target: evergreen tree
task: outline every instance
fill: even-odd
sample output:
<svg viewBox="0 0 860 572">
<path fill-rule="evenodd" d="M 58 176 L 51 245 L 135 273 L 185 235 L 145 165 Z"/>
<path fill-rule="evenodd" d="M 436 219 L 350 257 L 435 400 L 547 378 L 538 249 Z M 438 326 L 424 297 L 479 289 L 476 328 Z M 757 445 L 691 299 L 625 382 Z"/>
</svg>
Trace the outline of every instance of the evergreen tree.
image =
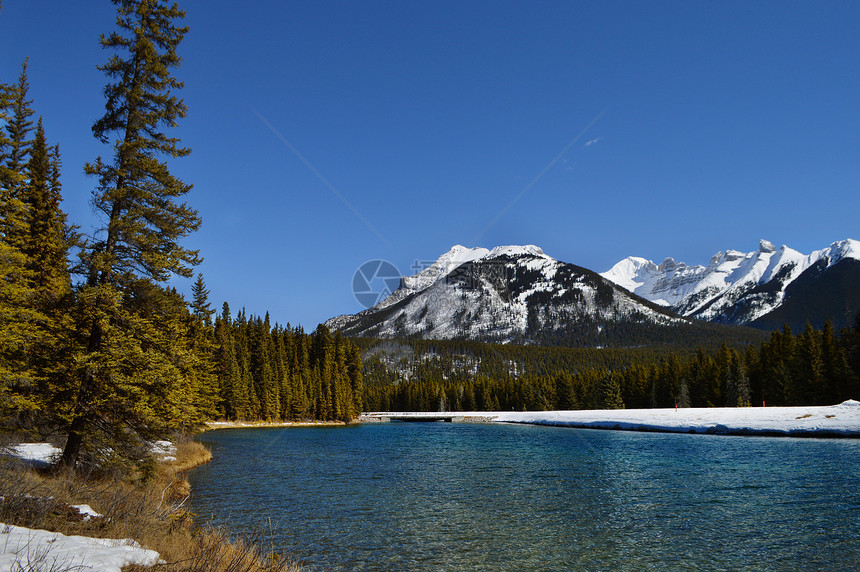
<svg viewBox="0 0 860 572">
<path fill-rule="evenodd" d="M 34 113 L 29 106 L 31 102 L 27 100 L 28 84 L 26 73 L 27 63 L 25 60 L 17 85 L 0 84 L 0 123 L 3 127 L 0 131 L 0 210 L 0 234 L 4 243 L 17 252 L 4 254 L 9 264 L 23 265 L 21 256 L 25 255 L 28 213 L 26 204 L 21 192 L 26 176 L 24 168 L 29 147 L 26 137 L 32 129 L 32 123 L 29 119 Z"/>
<path fill-rule="evenodd" d="M 621 394 L 621 389 L 617 374 L 608 372 L 602 378 L 599 385 L 598 402 L 595 408 L 602 409 L 624 409 L 624 403 Z"/>
<path fill-rule="evenodd" d="M 191 311 L 196 320 L 207 326 L 211 324 L 212 315 L 216 312 L 211 307 L 209 301 L 209 291 L 206 287 L 202 274 L 198 273 L 197 278 L 192 287 L 192 294 Z"/>
<path fill-rule="evenodd" d="M 840 346 L 837 339 L 829 317 L 825 323 L 821 333 L 821 345 L 823 386 L 821 400 L 822 404 L 837 404 L 847 399 L 850 374 L 846 353 Z"/>
<path fill-rule="evenodd" d="M 6 189 L 10 187 L 13 181 L 14 176 L 7 166 L 11 149 L 11 144 L 6 129 L 0 129 L 0 188 Z M 10 113 L 9 109 L 13 87 L 4 83 L 0 83 L 0 124 L 6 125 L 9 123 Z M 4 204 L 6 199 L 4 198 Z"/>
<path fill-rule="evenodd" d="M 175 94 L 183 85 L 170 74 L 181 62 L 176 50 L 188 29 L 175 24 L 184 14 L 175 3 L 171 7 L 158 0 L 115 0 L 118 30 L 100 38 L 101 45 L 116 52 L 100 69 L 107 77 L 105 115 L 93 124 L 93 133 L 103 144 L 113 140 L 113 158 L 107 162 L 100 157 L 84 167 L 87 173 L 98 178 L 98 188 L 93 194 L 93 205 L 103 216 L 103 225 L 88 244 L 82 259 L 89 278 L 79 297 L 83 306 L 84 355 L 79 360 L 79 379 L 62 463 L 75 466 L 86 439 L 95 438 L 96 433 L 109 440 L 128 435 L 151 439 L 165 429 L 165 420 L 157 417 L 164 404 L 154 407 L 154 400 L 176 398 L 170 387 L 146 387 L 180 382 L 174 379 L 161 382 L 171 363 L 168 346 L 156 344 L 162 336 L 155 323 L 159 313 L 142 314 L 128 304 L 131 295 L 142 294 L 139 305 L 164 301 L 143 282 L 163 282 L 172 275 L 191 276 L 191 267 L 199 262 L 197 252 L 181 247 L 179 240 L 199 227 L 200 220 L 195 210 L 177 201 L 192 188 L 170 173 L 165 159 L 186 156 L 191 150 L 179 146 L 179 139 L 160 131 L 164 127 L 173 128 L 186 114 L 186 105 Z"/>
<path fill-rule="evenodd" d="M 216 416 L 219 411 L 220 401 L 219 378 L 219 355 L 214 326 L 209 319 L 214 311 L 210 310 L 208 314 L 197 312 L 183 312 L 183 318 L 186 341 L 188 345 L 188 377 L 196 393 L 192 397 L 196 399 L 195 405 L 199 410 L 199 419 Z M 195 295 L 195 300 L 192 305 L 196 304 L 200 307 L 208 308 L 208 302 L 205 297 Z"/>
<path fill-rule="evenodd" d="M 853 328 L 846 333 L 844 337 L 846 356 L 849 368 L 847 383 L 847 388 L 843 397 L 860 400 L 860 312 L 858 311 Z"/>
<path fill-rule="evenodd" d="M 33 129 L 33 123 L 31 118 L 34 114 L 32 107 L 32 100 L 28 100 L 29 84 L 27 74 L 28 60 L 25 60 L 16 85 L 7 89 L 8 97 L 7 105 L 10 111 L 5 127 L 8 137 L 9 148 L 5 158 L 7 167 L 10 171 L 18 173 L 23 172 L 30 149 L 31 142 L 28 138 Z"/>
<path fill-rule="evenodd" d="M 290 384 L 290 377 L 287 367 L 287 354 L 285 344 L 285 337 L 280 327 L 276 324 L 271 336 L 272 340 L 273 354 L 273 368 L 277 394 L 278 398 L 274 415 L 277 419 L 283 420 L 289 418 L 289 408 L 292 397 L 292 388 Z"/>
<path fill-rule="evenodd" d="M 38 409 L 37 397 L 34 393 L 36 378 L 33 360 L 33 349 L 42 339 L 45 316 L 35 308 L 36 293 L 27 271 L 26 258 L 20 250 L 6 242 L 5 237 L 0 236 L 0 327 L 0 415 L 5 419 Z"/>
<path fill-rule="evenodd" d="M 41 117 L 37 125 L 31 153 L 26 169 L 27 181 L 23 196 L 27 206 L 28 219 L 25 250 L 34 280 L 34 286 L 42 298 L 45 309 L 57 303 L 60 298 L 70 292 L 71 285 L 68 266 L 69 232 L 67 226 L 65 213 L 60 208 L 61 199 L 58 181 L 59 159 L 47 146 Z"/>
<path fill-rule="evenodd" d="M 747 373 L 747 369 L 743 359 L 735 350 L 732 350 L 732 357 L 731 374 L 733 393 L 732 398 L 734 400 L 726 405 L 734 407 L 749 407 L 751 404 L 751 395 L 750 382 Z"/>
<path fill-rule="evenodd" d="M 686 378 L 682 378 L 679 385 L 679 388 L 676 400 L 677 407 L 682 408 L 687 408 L 691 407 L 691 399 L 689 389 L 689 385 L 687 382 Z"/>
<path fill-rule="evenodd" d="M 47 146 L 41 117 L 38 121 L 25 170 L 25 181 L 20 188 L 27 215 L 23 245 L 27 263 L 28 275 L 34 290 L 33 309 L 42 316 L 38 323 L 39 334 L 32 341 L 30 362 L 34 378 L 37 382 L 38 414 L 23 425 L 49 425 L 40 429 L 53 429 L 55 420 L 50 419 L 50 412 L 66 408 L 63 403 L 76 347 L 73 318 L 71 308 L 73 301 L 67 251 L 76 241 L 76 233 L 67 225 L 65 213 L 61 209 L 61 187 L 59 181 L 59 149 Z"/>
<path fill-rule="evenodd" d="M 804 332 L 798 337 L 797 352 L 797 360 L 795 371 L 798 376 L 797 383 L 799 388 L 797 404 L 812 405 L 824 404 L 822 395 L 824 391 L 823 376 L 824 366 L 822 356 L 820 334 L 808 321 Z"/>
</svg>

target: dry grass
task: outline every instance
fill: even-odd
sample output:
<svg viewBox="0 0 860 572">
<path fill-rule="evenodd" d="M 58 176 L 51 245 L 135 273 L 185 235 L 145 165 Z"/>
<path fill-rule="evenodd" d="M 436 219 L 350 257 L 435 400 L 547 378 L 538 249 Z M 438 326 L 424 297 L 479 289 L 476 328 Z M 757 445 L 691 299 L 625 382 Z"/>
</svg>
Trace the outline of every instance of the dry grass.
<svg viewBox="0 0 860 572">
<path fill-rule="evenodd" d="M 198 443 L 187 441 L 177 447 L 177 461 L 157 465 L 143 464 L 137 474 L 125 479 L 85 476 L 70 471 L 40 472 L 12 460 L 0 460 L 0 522 L 76 535 L 107 538 L 133 538 L 146 547 L 158 551 L 165 563 L 156 569 L 180 572 L 272 572 L 299 569 L 284 558 L 267 554 L 253 538 L 243 541 L 231 541 L 232 534 L 223 531 L 196 527 L 185 507 L 190 489 L 184 473 L 190 468 L 211 460 L 211 453 Z M 88 504 L 103 517 L 86 520 L 70 505 Z M 130 567 L 126 570 L 152 570 L 140 567 Z"/>
<path fill-rule="evenodd" d="M 189 439 L 177 443 L 176 460 L 165 464 L 164 467 L 178 473 L 184 472 L 197 466 L 210 462 L 212 459 L 212 455 L 210 451 L 200 443 Z"/>
</svg>

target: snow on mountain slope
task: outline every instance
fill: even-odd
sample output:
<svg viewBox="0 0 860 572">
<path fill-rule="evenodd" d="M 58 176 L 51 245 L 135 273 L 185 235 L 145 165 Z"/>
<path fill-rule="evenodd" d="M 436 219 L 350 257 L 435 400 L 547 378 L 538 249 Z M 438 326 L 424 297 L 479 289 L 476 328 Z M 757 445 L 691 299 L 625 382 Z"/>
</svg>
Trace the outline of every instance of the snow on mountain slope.
<svg viewBox="0 0 860 572">
<path fill-rule="evenodd" d="M 419 291 L 425 289 L 460 265 L 466 263 L 486 257 L 491 253 L 487 248 L 467 248 L 460 245 L 456 245 L 432 264 L 411 277 L 404 277 L 403 286 L 412 291 Z"/>
<path fill-rule="evenodd" d="M 650 301 L 667 306 L 684 316 L 725 323 L 746 324 L 772 311 L 783 303 L 788 285 L 814 265 L 822 263 L 824 270 L 844 259 L 860 260 L 860 242 L 849 239 L 832 244 L 807 256 L 784 245 L 777 249 L 768 241 L 762 240 L 757 251 L 745 253 L 733 250 L 717 253 L 707 266 L 688 266 L 668 258 L 659 265 L 640 257 L 629 257 L 600 275 Z"/>
<path fill-rule="evenodd" d="M 625 291 L 591 271 L 553 259 L 536 246 L 505 246 L 492 249 L 467 248 L 457 245 L 417 275 L 402 278 L 400 288 L 377 305 L 356 315 L 335 317 L 325 324 L 331 329 L 352 335 L 366 335 L 386 338 L 408 336 L 437 339 L 462 338 L 480 340 L 528 342 L 572 335 L 584 340 L 598 339 L 605 325 L 625 322 L 667 325 L 683 321 L 676 316 L 632 297 Z"/>
</svg>

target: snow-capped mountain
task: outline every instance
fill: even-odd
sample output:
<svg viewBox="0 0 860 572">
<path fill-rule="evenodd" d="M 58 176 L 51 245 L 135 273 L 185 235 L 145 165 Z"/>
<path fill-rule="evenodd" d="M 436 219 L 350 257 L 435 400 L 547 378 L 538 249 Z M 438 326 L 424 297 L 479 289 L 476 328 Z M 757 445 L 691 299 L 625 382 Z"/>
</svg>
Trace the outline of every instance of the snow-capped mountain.
<svg viewBox="0 0 860 572">
<path fill-rule="evenodd" d="M 715 254 L 707 266 L 690 266 L 669 258 L 658 264 L 642 258 L 632 257 L 622 260 L 601 276 L 652 302 L 662 305 L 684 316 L 722 323 L 773 327 L 773 313 L 784 307 L 798 307 L 788 316 L 785 310 L 778 313 L 792 326 L 803 325 L 807 319 L 819 326 L 829 316 L 838 324 L 850 323 L 859 307 L 857 298 L 860 285 L 856 277 L 860 263 L 860 241 L 847 239 L 806 255 L 784 245 L 778 248 L 766 240 L 761 240 L 758 250 L 747 253 L 731 250 Z M 833 296 L 833 288 L 846 290 L 844 295 Z"/>
<path fill-rule="evenodd" d="M 536 246 L 505 246 L 492 249 L 463 247 L 458 244 L 428 267 L 414 275 L 401 279 L 401 287 L 374 307 L 357 314 L 336 317 L 325 323 L 329 329 L 351 335 L 387 338 L 406 337 L 441 339 L 459 338 L 486 341 L 529 343 L 533 342 L 590 345 L 641 343 L 656 336 L 662 336 L 666 326 L 699 327 L 664 308 L 633 295 L 590 270 L 555 260 Z"/>
</svg>

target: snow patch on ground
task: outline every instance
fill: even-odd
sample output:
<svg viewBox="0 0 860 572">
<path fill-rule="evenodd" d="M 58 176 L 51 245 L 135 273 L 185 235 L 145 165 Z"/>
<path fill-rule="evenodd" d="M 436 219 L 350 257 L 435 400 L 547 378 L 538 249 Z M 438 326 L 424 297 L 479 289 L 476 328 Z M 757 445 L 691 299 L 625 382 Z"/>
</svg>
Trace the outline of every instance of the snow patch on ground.
<svg viewBox="0 0 860 572">
<path fill-rule="evenodd" d="M 8 525 L 0 523 L 0 571 L 27 570 L 45 571 L 82 570 L 96 570 L 108 572 L 121 572 L 122 567 L 133 564 L 151 566 L 160 562 L 159 554 L 152 550 L 142 548 L 137 542 L 129 539 L 101 539 L 78 536 L 67 536 L 59 533 Z"/>
<path fill-rule="evenodd" d="M 3 455 L 15 457 L 27 463 L 41 467 L 48 467 L 54 464 L 60 457 L 63 450 L 48 443 L 20 443 L 3 448 L 2 453 Z"/>
<path fill-rule="evenodd" d="M 176 461 L 176 445 L 170 441 L 164 440 L 154 441 L 150 446 L 150 452 L 160 461 L 165 462 Z"/>
<path fill-rule="evenodd" d="M 90 520 L 92 518 L 99 518 L 104 516 L 98 513 L 87 504 L 83 504 L 81 505 L 71 505 L 71 507 L 75 509 L 83 516 L 83 520 L 86 521 Z"/>
</svg>

